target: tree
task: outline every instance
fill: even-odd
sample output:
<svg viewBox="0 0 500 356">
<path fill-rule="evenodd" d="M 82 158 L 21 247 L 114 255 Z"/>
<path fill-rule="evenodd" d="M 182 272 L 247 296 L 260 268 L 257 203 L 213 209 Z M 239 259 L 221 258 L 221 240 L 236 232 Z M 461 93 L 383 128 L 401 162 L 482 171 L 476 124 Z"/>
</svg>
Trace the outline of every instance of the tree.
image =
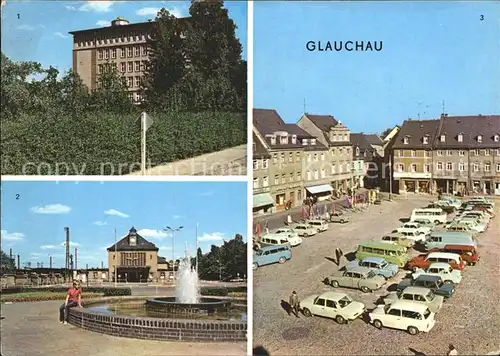
<svg viewBox="0 0 500 356">
<path fill-rule="evenodd" d="M 380 134 L 380 138 L 383 139 L 395 128 L 388 128 L 386 129 Z"/>
<path fill-rule="evenodd" d="M 150 108 L 165 110 L 176 110 L 184 108 L 183 97 L 181 88 L 179 84 L 186 72 L 186 61 L 185 50 L 183 42 L 183 32 L 185 28 L 183 25 L 183 20 L 179 20 L 163 7 L 158 13 L 151 33 L 148 39 L 147 43 L 149 50 L 149 60 L 145 72 L 145 78 L 142 89 L 146 106 Z"/>
<path fill-rule="evenodd" d="M 16 267 L 15 264 L 14 259 L 11 259 L 2 249 L 0 252 L 0 270 L 3 272 L 8 272 L 15 271 Z"/>
</svg>

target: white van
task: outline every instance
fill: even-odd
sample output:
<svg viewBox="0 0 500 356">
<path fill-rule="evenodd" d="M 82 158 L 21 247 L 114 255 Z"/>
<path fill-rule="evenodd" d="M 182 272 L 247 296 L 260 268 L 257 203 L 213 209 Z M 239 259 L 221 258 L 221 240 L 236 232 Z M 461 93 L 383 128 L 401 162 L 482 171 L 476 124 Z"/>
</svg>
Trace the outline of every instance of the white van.
<svg viewBox="0 0 500 356">
<path fill-rule="evenodd" d="M 267 234 L 260 237 L 259 243 L 262 245 L 280 245 L 289 244 L 293 247 L 300 245 L 303 241 L 302 238 L 295 234 L 295 235 L 278 234 L 270 233 L 272 234 Z"/>
<path fill-rule="evenodd" d="M 307 224 L 317 229 L 318 232 L 323 232 L 328 230 L 329 229 L 329 225 L 328 222 L 321 220 L 307 220 L 306 223 Z"/>
<path fill-rule="evenodd" d="M 443 233 L 434 233 L 426 240 L 425 245 L 425 250 L 430 250 L 436 248 L 441 249 L 448 245 L 466 245 L 473 246 L 477 248 L 477 244 L 472 235 L 468 233 L 445 232 Z"/>
<path fill-rule="evenodd" d="M 447 214 L 442 209 L 438 208 L 424 208 L 422 209 L 414 209 L 410 217 L 410 221 L 414 221 L 420 219 L 426 219 L 436 224 L 442 224 L 447 222 Z"/>
</svg>

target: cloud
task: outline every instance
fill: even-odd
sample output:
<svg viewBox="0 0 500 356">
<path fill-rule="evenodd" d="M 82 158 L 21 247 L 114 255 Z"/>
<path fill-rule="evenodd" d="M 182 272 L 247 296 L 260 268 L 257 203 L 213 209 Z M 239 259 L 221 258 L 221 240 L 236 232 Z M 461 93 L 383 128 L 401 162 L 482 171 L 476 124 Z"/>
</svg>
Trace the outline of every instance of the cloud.
<svg viewBox="0 0 500 356">
<path fill-rule="evenodd" d="M 77 242 L 74 242 L 70 241 L 70 247 L 77 247 L 81 246 L 81 244 Z M 65 247 L 66 246 L 66 242 L 62 242 L 60 245 L 61 247 Z"/>
<path fill-rule="evenodd" d="M 160 8 L 152 7 L 146 7 L 139 9 L 136 13 L 137 15 L 142 16 L 152 16 L 156 17 L 157 14 L 160 10 Z"/>
<path fill-rule="evenodd" d="M 95 1 L 88 1 L 77 9 L 78 11 L 93 12 L 100 12 L 98 13 L 106 12 L 110 12 L 112 7 L 113 3 L 112 1 L 97 1 L 93 0 Z"/>
<path fill-rule="evenodd" d="M 36 28 L 30 25 L 24 24 L 23 25 L 17 26 L 18 31 L 19 30 L 28 31 L 34 31 L 35 29 Z"/>
<path fill-rule="evenodd" d="M 98 226 L 103 226 L 107 225 L 107 222 L 103 221 L 95 221 L 94 224 Z"/>
<path fill-rule="evenodd" d="M 204 233 L 203 235 L 198 237 L 198 240 L 201 241 L 222 241 L 224 238 L 224 234 L 219 232 L 216 232 L 212 233 Z"/>
<path fill-rule="evenodd" d="M 158 239 L 162 239 L 171 236 L 170 234 L 166 232 L 161 230 L 149 229 L 142 229 L 137 232 L 137 233 L 143 237 L 147 238 Z"/>
<path fill-rule="evenodd" d="M 59 204 L 48 204 L 50 205 L 32 207 L 30 210 L 31 212 L 39 214 L 65 214 L 70 212 L 71 211 L 71 207 L 65 205 Z"/>
<path fill-rule="evenodd" d="M 43 245 L 39 247 L 41 248 L 39 249 L 56 249 L 60 248 L 60 246 L 50 245 Z"/>
<path fill-rule="evenodd" d="M 6 230 L 1 230 L 1 239 L 5 241 L 19 241 L 23 240 L 25 236 L 23 233 L 17 232 L 9 232 Z"/>
<path fill-rule="evenodd" d="M 105 211 L 104 210 L 104 214 L 109 215 L 117 216 L 122 218 L 126 218 L 130 217 L 130 216 L 126 214 L 115 209 L 110 209 Z"/>
<path fill-rule="evenodd" d="M 60 32 L 55 32 L 54 35 L 55 36 L 63 38 L 68 38 L 69 36 L 64 34 Z"/>
<path fill-rule="evenodd" d="M 40 246 L 40 249 L 46 250 L 49 249 L 61 249 L 65 247 L 66 243 L 67 242 L 63 242 L 58 245 L 51 245 L 49 244 Z M 70 248 L 82 246 L 80 243 L 70 241 Z"/>
<path fill-rule="evenodd" d="M 100 20 L 96 22 L 97 27 L 98 26 L 105 27 L 111 26 L 111 22 L 106 20 Z"/>
<path fill-rule="evenodd" d="M 213 194 L 213 192 L 211 191 L 206 191 L 208 192 L 204 192 L 199 195 L 201 196 L 212 196 Z"/>
<path fill-rule="evenodd" d="M 172 218 L 175 219 L 179 219 L 183 216 L 179 215 L 173 215 Z"/>
</svg>

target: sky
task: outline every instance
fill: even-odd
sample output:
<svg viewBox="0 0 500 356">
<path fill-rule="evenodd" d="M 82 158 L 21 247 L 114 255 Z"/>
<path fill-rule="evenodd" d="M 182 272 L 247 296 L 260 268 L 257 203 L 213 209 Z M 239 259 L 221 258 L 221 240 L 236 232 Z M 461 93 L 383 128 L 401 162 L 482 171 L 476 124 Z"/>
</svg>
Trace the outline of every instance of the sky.
<svg viewBox="0 0 500 356">
<path fill-rule="evenodd" d="M 150 19 L 154 19 L 158 10 L 164 7 L 177 17 L 185 17 L 189 15 L 190 1 L 44 1 L 19 1 L 7 0 L 2 10 L 2 50 L 10 59 L 18 61 L 38 61 L 45 67 L 54 66 L 62 72 L 72 68 L 72 37 L 68 32 L 70 31 L 101 27 L 107 25 L 119 15 L 132 22 L 144 22 Z M 229 10 L 229 15 L 238 27 L 236 34 L 243 46 L 243 55 L 246 59 L 247 9 L 247 3 L 242 1 L 225 2 L 225 7 Z"/>
<path fill-rule="evenodd" d="M 246 241 L 247 229 L 247 191 L 246 182 L 37 182 L 1 181 L 1 234 L 2 250 L 8 254 L 11 247 L 14 255 L 20 254 L 21 266 L 30 260 L 32 268 L 42 261 L 45 268 L 49 266 L 49 255 L 53 256 L 53 267 L 63 267 L 65 262 L 65 226 L 70 228 L 71 253 L 78 247 L 78 267 L 100 267 L 102 260 L 107 268 L 107 256 L 106 249 L 114 244 L 114 231 L 116 227 L 118 239 L 127 235 L 131 227 L 135 227 L 140 235 L 159 247 L 159 255 L 172 260 L 172 236 L 162 231 L 167 225 L 172 228 L 183 227 L 175 236 L 175 258 L 183 257 L 187 242 L 191 255 L 196 253 L 196 226 L 198 222 L 198 240 L 203 252 L 208 252 L 212 244 L 222 245 L 224 239 L 229 240 L 239 233 Z"/>
<path fill-rule="evenodd" d="M 255 1 L 254 6 L 254 108 L 275 109 L 286 122 L 296 123 L 304 112 L 304 99 L 307 112 L 311 114 L 329 114 L 346 124 L 352 132 L 379 133 L 410 118 L 414 120 L 436 118 L 444 111 L 450 115 L 500 114 L 500 93 L 498 85 L 500 76 L 500 1 L 472 2 L 422 2 L 418 3 L 402 1 L 372 2 L 283 2 Z M 383 51 L 363 52 L 308 51 L 305 43 L 309 41 L 343 41 L 383 41 Z"/>
</svg>

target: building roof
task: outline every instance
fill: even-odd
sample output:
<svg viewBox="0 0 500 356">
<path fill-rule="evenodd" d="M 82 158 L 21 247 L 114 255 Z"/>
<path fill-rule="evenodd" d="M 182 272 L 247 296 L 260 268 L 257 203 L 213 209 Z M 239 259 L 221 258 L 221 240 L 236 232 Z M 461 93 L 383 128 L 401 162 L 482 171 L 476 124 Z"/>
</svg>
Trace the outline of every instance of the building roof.
<svg viewBox="0 0 500 356">
<path fill-rule="evenodd" d="M 116 244 L 116 251 L 158 251 L 159 249 L 152 243 L 148 241 L 138 234 L 136 228 L 132 227 L 127 235 L 121 238 Z M 136 239 L 136 245 L 130 245 L 130 237 L 135 235 Z M 115 251 L 115 244 L 106 249 L 109 253 Z"/>
<path fill-rule="evenodd" d="M 365 134 L 363 135 L 367 138 L 366 139 L 370 144 L 371 145 L 376 145 L 383 146 L 384 144 L 383 140 L 376 134 Z"/>
<path fill-rule="evenodd" d="M 346 141 L 334 141 L 330 140 L 330 136 L 329 133 L 332 128 L 341 123 L 337 120 L 331 115 L 324 115 L 308 114 L 304 114 L 314 125 L 322 131 L 325 139 L 329 146 L 343 146 L 350 145 L 350 142 Z"/>
<path fill-rule="evenodd" d="M 393 149 L 432 149 L 432 144 L 435 138 L 439 128 L 439 120 L 405 120 L 401 128 L 396 137 L 392 146 Z M 406 136 L 408 139 L 408 144 L 403 143 Z M 423 143 L 426 136 L 428 137 L 427 144 Z"/>
<path fill-rule="evenodd" d="M 494 142 L 494 135 L 500 135 L 500 115 L 455 116 L 447 116 L 445 113 L 441 118 L 439 134 L 435 139 L 435 148 L 500 148 L 500 142 Z M 445 142 L 441 142 L 440 136 L 445 134 Z M 460 134 L 462 135 L 462 142 L 457 141 Z M 482 136 L 482 142 L 479 143 L 478 136 Z"/>
<path fill-rule="evenodd" d="M 120 31 L 124 29 L 136 30 L 147 27 L 151 27 L 156 22 L 153 20 L 150 21 L 133 23 L 129 23 L 125 25 L 108 26 L 92 28 L 88 29 L 78 30 L 67 32 L 72 35 L 92 32 L 99 33 L 110 32 L 111 29 Z M 191 17 L 177 18 L 183 22 L 184 22 Z M 120 17 L 116 17 L 113 21 L 117 20 L 128 21 Z"/>
<path fill-rule="evenodd" d="M 253 158 L 270 158 L 270 154 L 269 153 L 255 133 L 253 133 Z"/>
<path fill-rule="evenodd" d="M 316 138 L 301 128 L 296 124 L 292 123 L 285 123 L 279 115 L 276 110 L 270 109 L 253 109 L 253 124 L 265 141 L 269 149 L 297 149 L 299 148 L 307 150 L 326 150 L 326 147 L 317 140 L 313 146 L 309 143 L 306 145 L 302 144 L 304 139 L 308 140 Z M 279 137 L 276 137 L 276 143 L 272 144 L 271 137 L 274 135 L 279 136 L 280 132 L 288 137 L 287 143 L 281 143 Z M 296 140 L 294 144 L 290 136 L 295 136 Z"/>
<path fill-rule="evenodd" d="M 350 141 L 353 146 L 358 147 L 359 147 L 361 153 L 363 153 L 367 151 L 371 151 L 374 149 L 373 148 L 367 138 L 367 136 L 362 133 L 351 133 L 350 136 Z"/>
</svg>

